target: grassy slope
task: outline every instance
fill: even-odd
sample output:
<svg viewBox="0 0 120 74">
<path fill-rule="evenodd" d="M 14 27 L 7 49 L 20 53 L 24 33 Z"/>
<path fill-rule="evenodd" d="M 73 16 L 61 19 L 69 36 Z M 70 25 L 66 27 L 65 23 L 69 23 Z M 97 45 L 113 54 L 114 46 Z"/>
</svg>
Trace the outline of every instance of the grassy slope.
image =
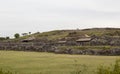
<svg viewBox="0 0 120 74">
<path fill-rule="evenodd" d="M 10 51 L 0 51 L 0 67 L 1 67 L 6 70 L 9 70 L 15 72 L 15 71 L 19 73 L 20 74 L 39 74 L 41 72 L 44 74 L 70 74 L 71 71 L 75 69 L 75 65 L 74 67 L 75 64 L 81 65 L 79 64 L 84 64 L 88 66 L 89 73 L 90 74 L 92 74 L 92 72 L 89 72 L 89 71 L 93 70 L 98 66 L 101 64 L 108 65 L 114 62 L 116 58 L 119 58 L 119 56 L 97 56 L 81 55 L 74 55 L 60 54 L 46 53 L 32 52 Z M 74 61 L 76 60 L 77 62 Z"/>
<path fill-rule="evenodd" d="M 91 29 L 76 30 L 56 30 L 47 32 L 39 33 L 35 33 L 31 35 L 19 38 L 22 39 L 32 36 L 36 36 L 35 37 L 40 39 L 43 38 L 47 38 L 49 40 L 54 40 L 66 37 L 66 35 L 67 37 L 69 33 L 73 32 L 77 32 L 77 35 L 83 34 L 87 34 L 91 36 L 93 35 L 100 36 L 105 35 L 109 33 L 115 34 L 113 33 L 116 31 L 120 32 L 120 29 L 118 28 L 93 28 Z"/>
</svg>

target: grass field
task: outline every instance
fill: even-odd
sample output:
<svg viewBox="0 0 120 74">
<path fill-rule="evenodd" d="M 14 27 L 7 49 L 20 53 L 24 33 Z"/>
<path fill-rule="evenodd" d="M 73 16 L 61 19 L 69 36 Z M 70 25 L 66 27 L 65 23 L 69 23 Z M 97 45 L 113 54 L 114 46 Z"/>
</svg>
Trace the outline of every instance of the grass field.
<svg viewBox="0 0 120 74">
<path fill-rule="evenodd" d="M 97 66 L 102 65 L 108 66 L 109 65 L 114 63 L 117 58 L 118 60 L 119 56 L 97 56 L 81 55 L 75 55 L 59 54 L 47 53 L 35 52 L 31 52 L 15 51 L 0 51 L 0 68 L 2 68 L 4 70 L 15 72 L 17 72 L 17 74 L 71 74 L 71 72 L 75 70 L 78 67 L 76 66 L 81 66 L 78 68 L 82 69 L 82 66 L 80 65 L 84 65 L 87 66 L 87 72 L 86 70 L 84 74 L 93 74 L 93 71 L 95 71 L 97 67 Z"/>
</svg>

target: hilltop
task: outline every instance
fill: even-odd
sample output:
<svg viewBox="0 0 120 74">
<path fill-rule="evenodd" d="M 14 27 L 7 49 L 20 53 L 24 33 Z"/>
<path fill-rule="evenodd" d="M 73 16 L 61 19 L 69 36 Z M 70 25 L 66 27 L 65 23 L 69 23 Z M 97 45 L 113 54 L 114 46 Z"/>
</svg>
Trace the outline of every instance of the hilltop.
<svg viewBox="0 0 120 74">
<path fill-rule="evenodd" d="M 24 39 L 29 37 L 33 37 L 33 36 L 37 39 L 43 39 L 52 40 L 56 40 L 61 39 L 67 37 L 73 37 L 77 36 L 75 37 L 80 36 L 87 34 L 89 36 L 100 36 L 98 37 L 105 36 L 120 36 L 120 28 L 91 28 L 89 29 L 83 29 L 69 30 L 57 30 L 46 32 L 41 32 L 43 33 L 38 32 L 33 34 L 21 37 L 18 39 Z"/>
</svg>

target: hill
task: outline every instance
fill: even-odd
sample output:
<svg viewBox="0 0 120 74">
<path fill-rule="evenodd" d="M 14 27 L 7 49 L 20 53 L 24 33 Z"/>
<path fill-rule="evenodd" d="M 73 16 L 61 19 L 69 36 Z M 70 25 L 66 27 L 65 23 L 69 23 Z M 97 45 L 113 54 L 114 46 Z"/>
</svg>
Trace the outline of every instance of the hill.
<svg viewBox="0 0 120 74">
<path fill-rule="evenodd" d="M 75 54 L 98 55 L 120 55 L 120 29 L 118 28 L 91 28 L 93 29 L 88 29 L 66 30 L 56 30 L 47 32 L 39 33 L 39 32 L 29 35 L 20 37 L 20 38 L 9 40 L 1 42 L 0 43 L 0 49 L 3 50 L 10 50 L 25 51 L 29 51 L 46 52 L 62 53 L 69 54 Z"/>
<path fill-rule="evenodd" d="M 57 30 L 46 32 L 41 32 L 43 33 L 38 32 L 27 36 L 20 37 L 19 39 L 23 39 L 34 36 L 36 39 L 45 39 L 45 38 L 49 40 L 56 40 L 61 39 L 67 37 L 71 37 L 83 35 L 88 34 L 86 35 L 93 36 L 107 36 L 105 35 L 110 36 L 120 36 L 120 28 L 92 28 L 88 29 L 83 29 L 69 30 Z"/>
</svg>

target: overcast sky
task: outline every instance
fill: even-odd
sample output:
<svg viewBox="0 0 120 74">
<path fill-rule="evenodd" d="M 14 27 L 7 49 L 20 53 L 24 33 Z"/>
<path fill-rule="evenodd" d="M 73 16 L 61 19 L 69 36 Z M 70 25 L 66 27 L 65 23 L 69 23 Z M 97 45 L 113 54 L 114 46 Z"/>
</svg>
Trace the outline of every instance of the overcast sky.
<svg viewBox="0 0 120 74">
<path fill-rule="evenodd" d="M 120 28 L 120 0 L 0 0 L 0 36 L 12 36 L 16 33 L 32 32 L 40 32 L 53 30 L 62 29 L 73 29 L 80 28 L 78 29 L 97 27 L 115 27 Z"/>
</svg>

